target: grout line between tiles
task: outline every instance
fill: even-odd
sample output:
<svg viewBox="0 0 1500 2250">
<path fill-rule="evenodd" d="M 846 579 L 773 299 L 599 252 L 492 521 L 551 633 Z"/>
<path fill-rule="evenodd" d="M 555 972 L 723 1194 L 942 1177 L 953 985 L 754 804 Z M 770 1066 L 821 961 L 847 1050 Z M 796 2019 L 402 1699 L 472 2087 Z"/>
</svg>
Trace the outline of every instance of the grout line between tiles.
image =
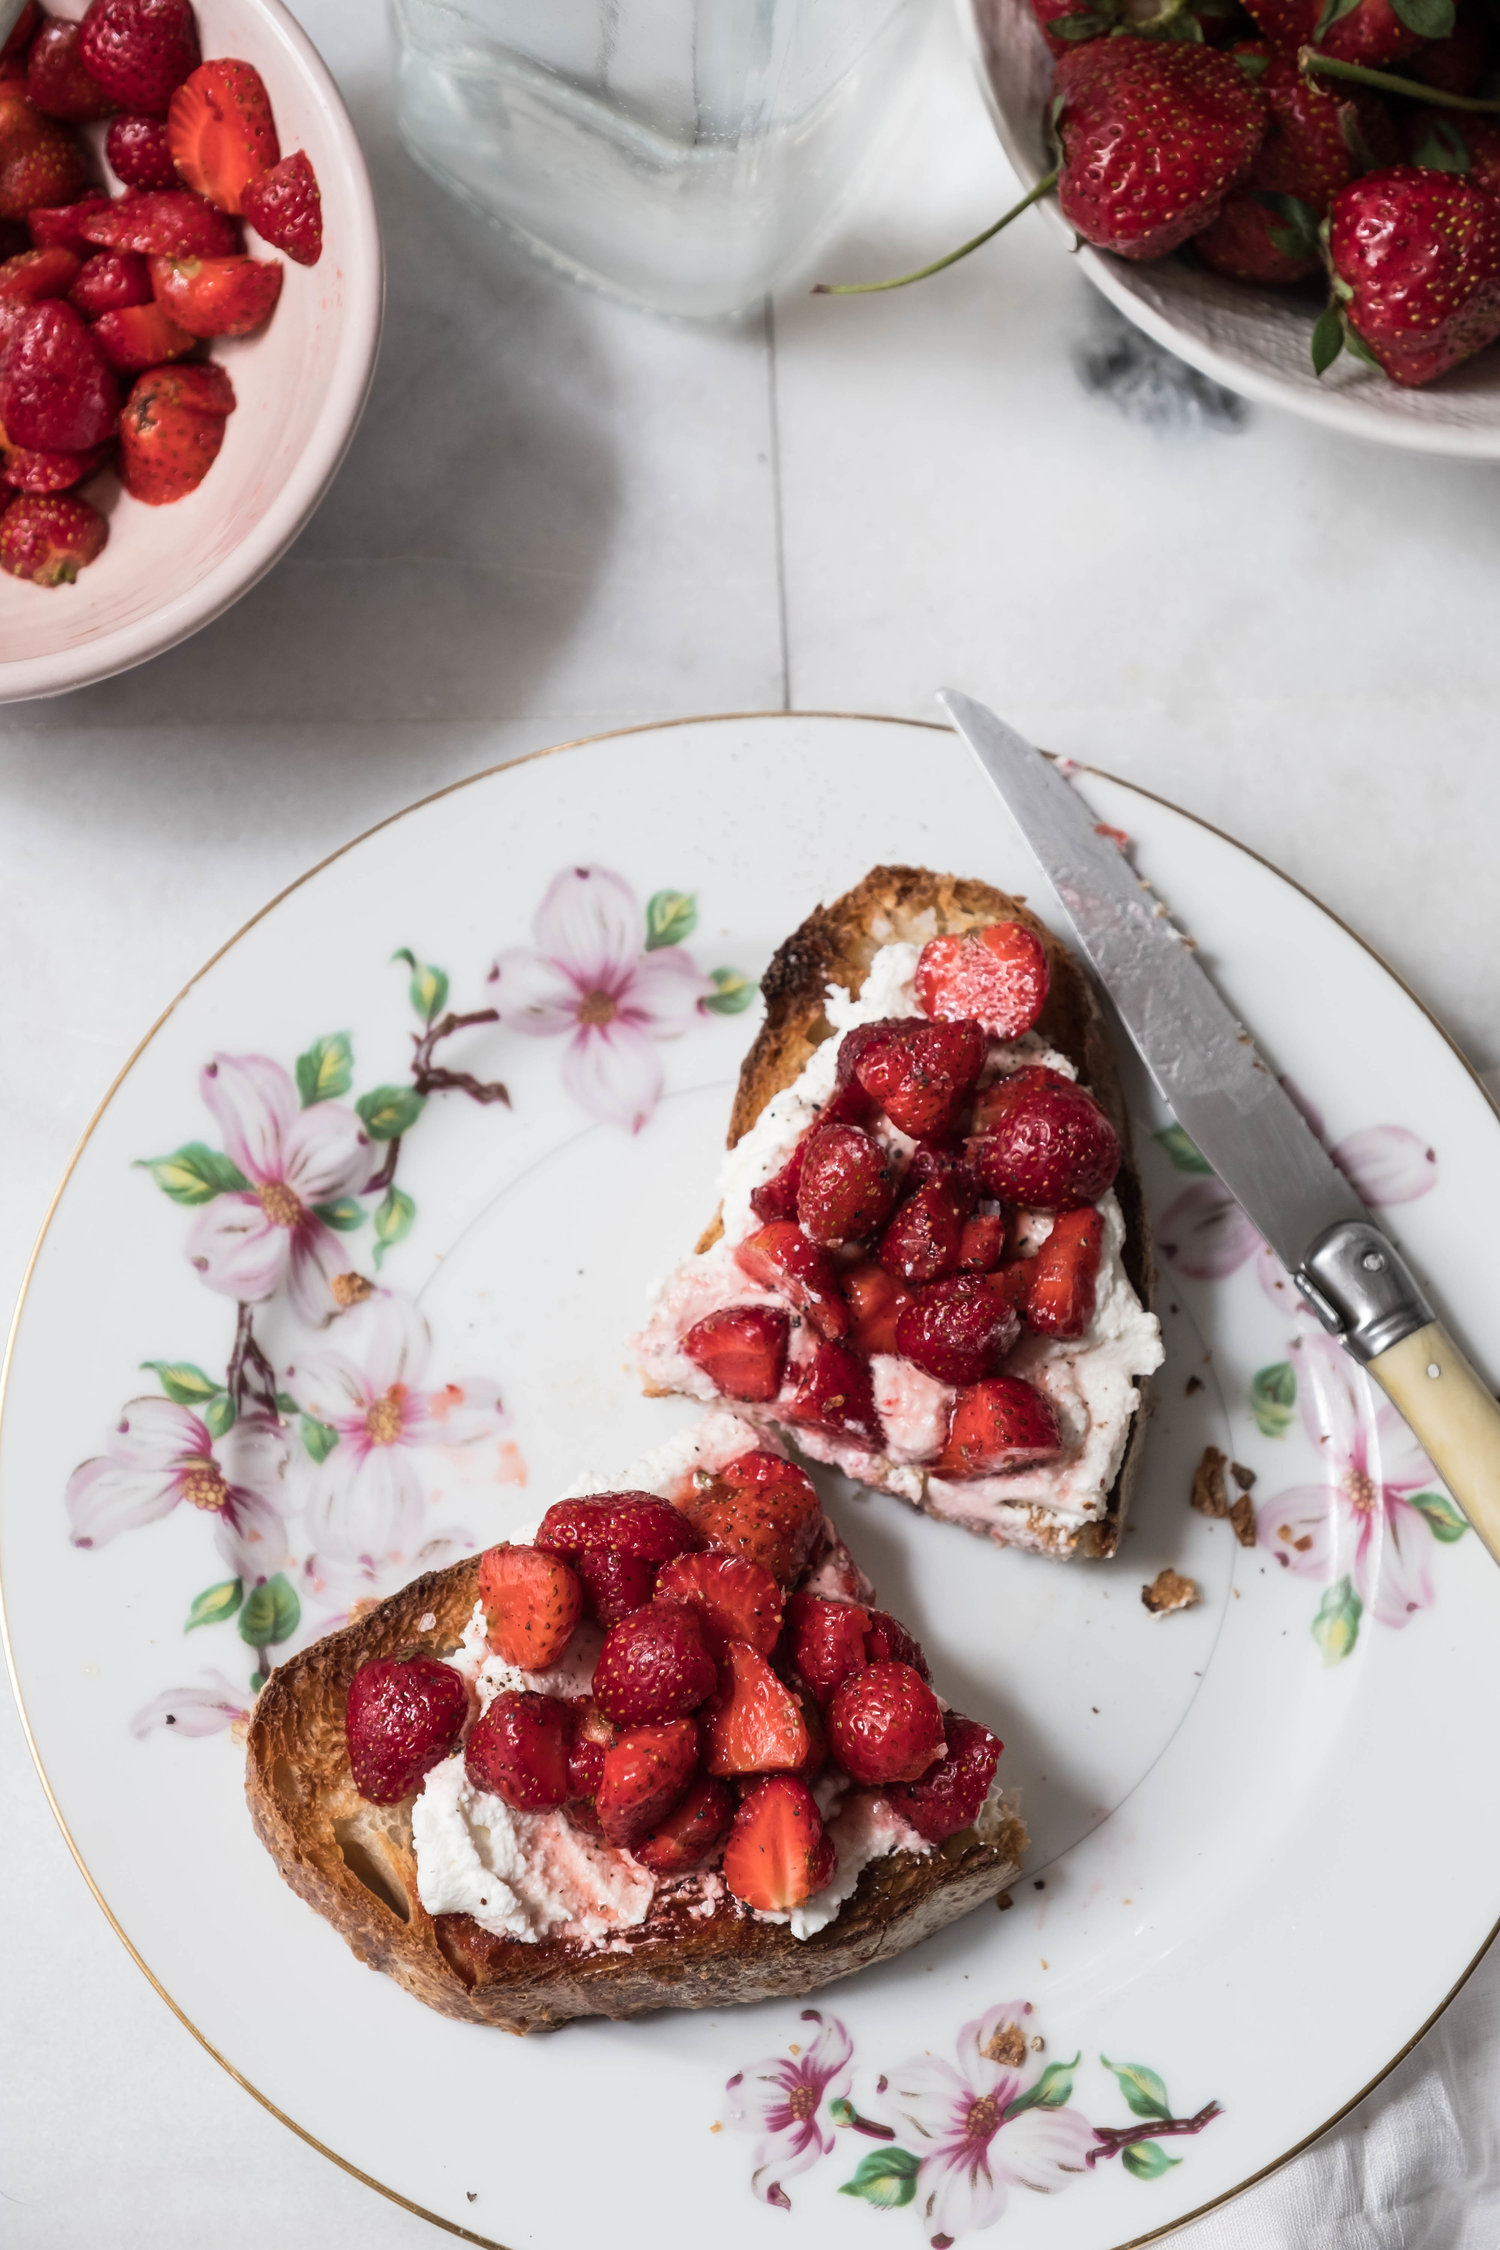
<svg viewBox="0 0 1500 2250">
<path fill-rule="evenodd" d="M 781 709 L 791 710 L 790 664 L 781 455 L 779 426 L 776 335 L 774 301 L 768 293 L 764 300 L 764 326 L 766 350 L 769 449 L 773 504 L 773 530 L 776 566 L 778 627 L 780 648 Z"/>
</svg>

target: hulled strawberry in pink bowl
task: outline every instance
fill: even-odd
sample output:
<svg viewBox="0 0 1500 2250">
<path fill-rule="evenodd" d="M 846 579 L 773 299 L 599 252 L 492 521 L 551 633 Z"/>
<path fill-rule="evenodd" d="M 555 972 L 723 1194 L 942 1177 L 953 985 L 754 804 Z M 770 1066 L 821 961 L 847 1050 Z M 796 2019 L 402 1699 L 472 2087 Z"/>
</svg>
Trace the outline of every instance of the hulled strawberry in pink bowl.
<svg viewBox="0 0 1500 2250">
<path fill-rule="evenodd" d="M 50 695 L 106 677 L 161 653 L 224 611 L 279 558 L 319 503 L 353 435 L 374 369 L 382 305 L 381 249 L 370 186 L 357 139 L 329 73 L 280 0 L 51 0 L 31 0 L 0 52 L 0 701 Z"/>
</svg>

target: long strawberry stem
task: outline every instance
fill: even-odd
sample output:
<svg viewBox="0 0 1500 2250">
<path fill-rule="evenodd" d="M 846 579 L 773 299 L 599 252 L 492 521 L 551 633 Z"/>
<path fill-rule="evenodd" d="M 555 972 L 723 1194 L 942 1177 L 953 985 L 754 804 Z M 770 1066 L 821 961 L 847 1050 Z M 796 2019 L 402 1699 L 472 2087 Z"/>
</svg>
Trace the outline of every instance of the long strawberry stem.
<svg viewBox="0 0 1500 2250">
<path fill-rule="evenodd" d="M 863 284 L 815 284 L 812 294 L 854 294 L 875 293 L 897 289 L 926 278 L 952 266 L 985 244 L 1029 208 L 1049 195 L 1057 185 L 1059 173 L 1055 168 L 1039 180 L 1025 196 L 992 225 L 958 248 L 932 263 L 899 277 Z"/>
<path fill-rule="evenodd" d="M 1500 114 L 1500 99 L 1460 95 L 1411 79 L 1326 55 L 1311 47 L 1299 49 L 1298 62 L 1302 72 L 1314 71 L 1373 88 L 1379 91 L 1416 99 L 1428 105 L 1448 107 L 1470 112 Z"/>
</svg>

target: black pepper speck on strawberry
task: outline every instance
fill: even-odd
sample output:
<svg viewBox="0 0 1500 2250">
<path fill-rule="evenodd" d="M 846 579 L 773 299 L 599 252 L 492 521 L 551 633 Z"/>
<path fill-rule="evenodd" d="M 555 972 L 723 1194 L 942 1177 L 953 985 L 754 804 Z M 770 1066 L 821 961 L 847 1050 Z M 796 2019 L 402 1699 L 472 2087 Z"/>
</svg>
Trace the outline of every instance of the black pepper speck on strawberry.
<svg viewBox="0 0 1500 2250">
<path fill-rule="evenodd" d="M 34 248 L 0 241 L 0 417 L 0 495 L 72 492 L 107 466 L 118 439 L 118 469 L 130 498 L 158 507 L 195 491 L 220 449 L 235 397 L 229 382 L 202 357 L 204 340 L 255 333 L 271 318 L 283 285 L 282 264 L 247 254 L 241 220 L 297 264 L 313 265 L 322 251 L 321 201 L 306 152 L 281 153 L 269 91 L 252 65 L 230 57 L 204 60 L 190 0 L 93 0 L 79 23 L 50 18 L 30 4 L 0 51 L 0 229 L 24 221 Z M 67 555 L 47 548 L 31 511 L 0 541 L 0 568 L 44 587 L 67 583 L 104 545 L 104 518 L 81 493 L 74 495 Z M 124 194 L 111 197 L 96 182 L 97 156 L 77 128 L 91 125 Z M 121 411 L 115 375 L 140 377 Z"/>
</svg>

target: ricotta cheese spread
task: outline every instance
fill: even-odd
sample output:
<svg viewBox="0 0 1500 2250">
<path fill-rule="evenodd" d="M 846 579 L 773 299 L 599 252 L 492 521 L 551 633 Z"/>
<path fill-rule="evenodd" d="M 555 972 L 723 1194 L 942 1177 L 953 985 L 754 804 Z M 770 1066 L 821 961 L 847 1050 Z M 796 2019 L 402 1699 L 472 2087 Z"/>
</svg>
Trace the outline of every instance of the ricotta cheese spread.
<svg viewBox="0 0 1500 2250">
<path fill-rule="evenodd" d="M 1155 1371 L 1164 1356 L 1157 1321 L 1141 1304 L 1123 1268 L 1124 1220 L 1113 1192 L 1100 1200 L 1105 1229 L 1092 1324 L 1079 1341 L 1030 1335 L 1013 1352 L 1006 1367 L 1035 1384 L 1053 1404 L 1066 1449 L 1061 1461 L 965 1480 L 943 1479 L 919 1464 L 940 1447 L 956 1392 L 910 1364 L 887 1355 L 873 1355 L 870 1368 L 886 1443 L 880 1450 L 855 1438 L 798 1425 L 796 1442 L 810 1456 L 976 1530 L 1001 1533 L 1025 1527 L 1033 1510 L 1044 1509 L 1060 1528 L 1080 1526 L 1104 1513 L 1139 1401 L 1136 1380 Z M 737 1266 L 733 1248 L 761 1225 L 750 1204 L 751 1193 L 779 1171 L 835 1088 L 838 1039 L 858 1024 L 920 1013 L 915 988 L 918 945 L 897 941 L 879 948 L 858 997 L 830 985 L 825 1011 L 835 1034 L 816 1049 L 796 1081 L 772 1097 L 748 1132 L 726 1155 L 720 1177 L 722 1236 L 708 1251 L 685 1260 L 653 1293 L 648 1323 L 631 1348 L 651 1384 L 709 1402 L 720 1397 L 709 1376 L 681 1351 L 680 1339 L 698 1320 L 733 1303 L 784 1303 Z M 985 1080 L 1033 1064 L 1076 1078 L 1072 1061 L 1029 1033 L 1015 1043 L 992 1043 Z M 798 1369 L 818 1347 L 810 1323 L 794 1319 L 784 1399 L 795 1389 Z M 1043 1241 L 1053 1222 L 1043 1214 L 1026 1214 L 1027 1240 Z M 764 1407 L 739 1407 L 739 1413 L 774 1422 L 779 1401 Z M 884 1137 L 908 1150 L 913 1144 L 886 1126 Z"/>
</svg>

